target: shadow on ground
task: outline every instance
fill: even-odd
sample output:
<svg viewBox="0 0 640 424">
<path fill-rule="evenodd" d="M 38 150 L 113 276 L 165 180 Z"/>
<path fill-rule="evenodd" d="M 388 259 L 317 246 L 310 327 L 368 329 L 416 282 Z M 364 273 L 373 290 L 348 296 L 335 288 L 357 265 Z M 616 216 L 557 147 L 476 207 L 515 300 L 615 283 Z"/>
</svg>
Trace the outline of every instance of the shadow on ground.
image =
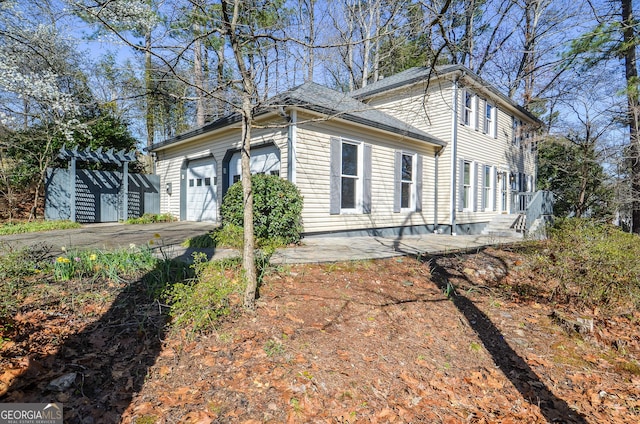
<svg viewBox="0 0 640 424">
<path fill-rule="evenodd" d="M 150 367 L 154 364 L 161 350 L 167 331 L 168 310 L 160 301 L 160 294 L 174 283 L 191 277 L 191 269 L 183 261 L 191 258 L 179 257 L 174 260 L 159 261 L 155 268 L 140 279 L 127 285 L 119 293 L 107 312 L 75 334 L 66 338 L 53 353 L 29 356 L 29 369 L 13 381 L 7 393 L 0 401 L 4 403 L 15 402 L 25 403 L 60 402 L 64 404 L 64 422 L 85 424 L 114 423 L 120 422 L 123 413 L 132 401 L 133 395 L 141 390 Z M 46 319 L 33 325 L 32 332 L 38 331 L 56 338 L 55 332 L 63 320 L 73 319 L 73 314 L 62 318 L 60 313 L 50 312 Z"/>
<path fill-rule="evenodd" d="M 444 292 L 450 293 L 450 297 L 453 303 L 464 317 L 469 325 L 478 336 L 496 364 L 513 385 L 530 404 L 539 406 L 541 412 L 548 422 L 577 423 L 586 423 L 585 417 L 570 408 L 566 402 L 554 395 L 522 357 L 515 352 L 505 340 L 502 334 L 487 315 L 483 312 L 468 298 L 454 289 L 450 282 L 452 278 L 467 278 L 463 276 L 451 274 L 445 264 L 456 255 L 434 255 L 436 256 L 420 257 L 429 267 L 432 277 L 432 281 Z"/>
</svg>

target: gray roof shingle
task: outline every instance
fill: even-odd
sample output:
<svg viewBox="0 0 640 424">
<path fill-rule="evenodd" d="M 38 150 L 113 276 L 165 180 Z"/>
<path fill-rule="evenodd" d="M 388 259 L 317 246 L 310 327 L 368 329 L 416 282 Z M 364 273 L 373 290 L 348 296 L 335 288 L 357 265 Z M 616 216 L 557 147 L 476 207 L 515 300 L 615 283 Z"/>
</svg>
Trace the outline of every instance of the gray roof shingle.
<svg viewBox="0 0 640 424">
<path fill-rule="evenodd" d="M 350 95 L 356 99 L 363 100 L 377 94 L 383 93 L 400 87 L 407 86 L 423 81 L 427 81 L 431 78 L 448 74 L 455 72 L 461 72 L 465 75 L 474 80 L 503 101 L 516 109 L 541 125 L 542 122 L 530 112 L 518 104 L 512 99 L 501 92 L 497 88 L 480 77 L 468 68 L 462 65 L 441 65 L 433 67 L 417 67 L 411 68 L 397 74 L 381 79 L 362 88 L 351 92 Z"/>
<path fill-rule="evenodd" d="M 366 104 L 354 98 L 349 94 L 342 93 L 318 84 L 309 82 L 282 93 L 273 97 L 256 115 L 264 114 L 285 106 L 299 107 L 326 115 L 330 118 L 339 118 L 352 122 L 409 137 L 440 146 L 445 146 L 446 142 Z M 204 126 L 155 144 L 150 150 L 154 151 L 169 145 L 236 123 L 240 121 L 240 115 L 236 113 L 211 122 Z"/>
</svg>

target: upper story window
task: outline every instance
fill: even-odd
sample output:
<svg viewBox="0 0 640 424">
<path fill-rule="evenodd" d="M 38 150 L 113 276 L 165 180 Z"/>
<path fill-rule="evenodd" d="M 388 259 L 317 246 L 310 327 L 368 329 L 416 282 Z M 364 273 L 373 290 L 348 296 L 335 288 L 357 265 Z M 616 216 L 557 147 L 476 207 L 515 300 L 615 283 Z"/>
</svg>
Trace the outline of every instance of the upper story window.
<svg viewBox="0 0 640 424">
<path fill-rule="evenodd" d="M 522 121 L 514 117 L 512 119 L 512 141 L 513 145 L 518 146 L 520 146 L 522 141 L 523 135 L 523 125 Z"/>
<path fill-rule="evenodd" d="M 484 124 L 483 131 L 484 133 L 492 137 L 496 137 L 495 127 L 496 127 L 495 123 L 497 118 L 496 115 L 496 107 L 487 101 L 486 100 L 485 105 Z"/>
<path fill-rule="evenodd" d="M 462 123 L 467 126 L 474 126 L 475 124 L 474 120 L 475 116 L 476 96 L 471 92 L 465 89 L 464 94 L 463 112 L 462 116 L 463 120 Z"/>
</svg>

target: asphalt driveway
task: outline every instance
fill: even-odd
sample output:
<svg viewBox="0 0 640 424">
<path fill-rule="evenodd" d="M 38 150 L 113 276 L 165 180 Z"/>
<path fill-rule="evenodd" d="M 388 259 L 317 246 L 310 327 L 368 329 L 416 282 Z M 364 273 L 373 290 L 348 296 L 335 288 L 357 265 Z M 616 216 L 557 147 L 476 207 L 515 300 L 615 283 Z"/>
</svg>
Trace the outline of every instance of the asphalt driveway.
<svg viewBox="0 0 640 424">
<path fill-rule="evenodd" d="M 192 222 L 179 222 L 144 224 L 129 224 L 115 223 L 87 224 L 78 229 L 72 229 L 9 235 L 0 235 L 0 251 L 8 249 L 18 249 L 43 243 L 51 247 L 51 252 L 56 253 L 78 249 L 105 249 L 128 248 L 133 244 L 137 246 L 146 245 L 153 240 L 153 247 L 164 246 L 167 250 L 180 249 L 180 244 L 189 238 L 207 233 L 215 227 L 214 223 Z M 184 248 L 178 253 L 183 254 Z"/>
</svg>

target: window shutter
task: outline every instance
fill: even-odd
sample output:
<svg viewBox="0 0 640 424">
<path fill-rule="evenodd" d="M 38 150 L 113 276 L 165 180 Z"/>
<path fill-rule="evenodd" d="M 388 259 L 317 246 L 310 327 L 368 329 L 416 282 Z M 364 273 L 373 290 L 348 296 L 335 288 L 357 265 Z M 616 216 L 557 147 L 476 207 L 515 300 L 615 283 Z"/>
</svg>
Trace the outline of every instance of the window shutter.
<svg viewBox="0 0 640 424">
<path fill-rule="evenodd" d="M 330 140 L 330 214 L 334 215 L 336 214 L 340 214 L 341 204 L 341 139 L 332 137 Z"/>
<path fill-rule="evenodd" d="M 416 160 L 416 200 L 415 198 L 416 204 L 416 212 L 422 212 L 422 202 L 423 180 L 423 159 L 422 155 L 418 154 Z"/>
<path fill-rule="evenodd" d="M 471 182 L 471 186 L 472 196 L 471 194 L 472 208 L 473 212 L 477 212 L 478 208 L 478 180 L 479 182 L 478 173 L 478 164 L 474 161 L 473 163 L 472 161 L 471 172 L 472 177 Z"/>
<path fill-rule="evenodd" d="M 363 147 L 364 148 L 363 153 L 363 214 L 371 214 L 371 188 L 372 166 L 372 146 L 369 144 L 364 144 Z"/>
<path fill-rule="evenodd" d="M 496 140 L 498 137 L 498 120 L 499 110 L 496 104 L 493 109 L 493 127 L 494 125 L 493 131 L 493 135 Z"/>
<path fill-rule="evenodd" d="M 464 199 L 463 201 L 464 191 L 464 160 L 460 159 L 458 163 L 459 168 L 458 171 L 458 182 L 457 186 L 458 192 L 458 211 L 461 212 L 463 211 Z"/>
<path fill-rule="evenodd" d="M 402 165 L 401 161 L 402 157 L 402 152 L 397 150 L 395 151 L 394 166 L 394 189 L 393 212 L 398 214 L 401 210 L 401 191 Z"/>
</svg>

